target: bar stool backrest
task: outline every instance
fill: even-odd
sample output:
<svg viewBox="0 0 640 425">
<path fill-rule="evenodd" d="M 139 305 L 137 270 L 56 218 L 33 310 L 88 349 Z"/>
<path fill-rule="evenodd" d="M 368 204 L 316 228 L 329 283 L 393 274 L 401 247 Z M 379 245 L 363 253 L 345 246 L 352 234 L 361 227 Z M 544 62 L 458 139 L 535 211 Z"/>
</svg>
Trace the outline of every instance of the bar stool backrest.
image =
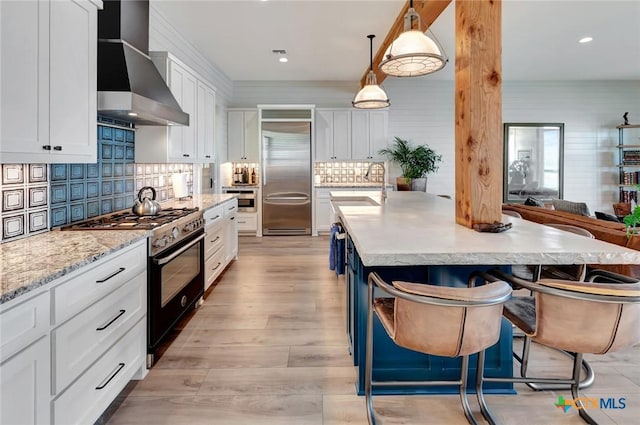
<svg viewBox="0 0 640 425">
<path fill-rule="evenodd" d="M 471 306 L 449 306 L 420 303 L 396 297 L 394 311 L 394 328 L 391 337 L 397 345 L 412 349 L 420 352 L 449 357 L 456 357 L 476 353 L 496 343 L 499 339 L 503 304 Z M 418 295 L 463 301 L 486 301 L 502 297 L 511 292 L 509 285 L 501 281 L 471 288 L 447 287 L 394 281 L 393 286 L 402 291 Z"/>
<path fill-rule="evenodd" d="M 551 288 L 552 292 L 535 292 L 536 310 L 536 330 L 531 340 L 570 352 L 602 354 L 627 348 L 640 342 L 640 283 L 624 284 L 544 280 L 537 282 L 544 287 Z M 615 297 L 618 301 L 612 302 L 611 297 Z"/>
</svg>

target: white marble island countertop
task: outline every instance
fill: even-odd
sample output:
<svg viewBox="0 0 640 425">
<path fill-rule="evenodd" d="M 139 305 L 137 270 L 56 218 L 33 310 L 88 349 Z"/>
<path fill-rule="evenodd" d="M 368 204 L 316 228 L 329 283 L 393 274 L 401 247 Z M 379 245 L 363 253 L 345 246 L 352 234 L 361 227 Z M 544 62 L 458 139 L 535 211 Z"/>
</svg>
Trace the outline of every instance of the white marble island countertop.
<svg viewBox="0 0 640 425">
<path fill-rule="evenodd" d="M 455 220 L 455 205 L 453 201 L 422 192 L 389 192 L 387 202 L 383 205 L 374 205 L 380 203 L 380 191 L 374 192 L 352 192 L 354 197 L 367 196 L 372 201 L 361 206 L 350 204 L 343 206 L 338 205 L 339 215 L 365 266 L 444 265 L 498 265 L 523 264 L 640 264 L 640 252 L 605 242 L 580 236 L 514 217 L 503 215 L 502 222 L 512 222 L 512 228 L 502 233 L 481 233 L 457 224 Z M 335 195 L 343 199 L 347 196 L 347 192 L 340 192 Z"/>
<path fill-rule="evenodd" d="M 52 231 L 6 243 L 0 245 L 0 304 L 12 300 L 20 295 L 44 285 L 81 267 L 91 263 L 109 254 L 148 237 L 149 231 L 145 230 L 129 230 L 125 231 L 107 230 L 75 231 L 64 231 L 54 230 Z"/>
</svg>

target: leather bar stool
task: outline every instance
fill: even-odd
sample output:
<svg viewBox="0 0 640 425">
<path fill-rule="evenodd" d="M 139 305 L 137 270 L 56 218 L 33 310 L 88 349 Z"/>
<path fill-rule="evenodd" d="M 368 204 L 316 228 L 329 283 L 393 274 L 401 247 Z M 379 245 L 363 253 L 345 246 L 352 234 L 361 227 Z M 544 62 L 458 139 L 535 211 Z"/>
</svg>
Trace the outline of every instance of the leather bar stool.
<svg viewBox="0 0 640 425">
<path fill-rule="evenodd" d="M 583 353 L 604 354 L 628 348 L 640 341 L 640 282 L 632 279 L 609 272 L 595 272 L 590 276 L 592 282 L 584 282 L 544 279 L 537 282 L 531 282 L 516 278 L 499 271 L 492 271 L 488 274 L 476 273 L 488 280 L 506 281 L 533 291 L 533 297 L 514 297 L 505 303 L 504 315 L 534 342 L 553 348 L 563 350 L 574 354 L 572 374 L 570 379 L 523 377 L 503 378 L 483 377 L 483 361 L 484 353 L 479 353 L 476 387 L 483 417 L 492 425 L 496 423 L 488 409 L 482 393 L 482 382 L 546 383 L 570 385 L 571 393 L 581 418 L 586 422 L 593 425 L 598 423 L 588 414 L 584 405 L 580 400 L 580 376 Z"/>
<path fill-rule="evenodd" d="M 375 425 L 376 422 L 372 396 L 372 387 L 402 385 L 411 384 L 406 382 L 372 381 L 373 353 L 373 325 L 374 313 L 378 316 L 389 337 L 399 346 L 427 354 L 451 357 L 462 357 L 461 375 L 458 381 L 420 381 L 412 384 L 424 386 L 437 386 L 454 385 L 459 387 L 459 392 L 465 416 L 470 424 L 477 424 L 470 408 L 466 392 L 469 356 L 482 351 L 496 343 L 500 335 L 503 305 L 511 296 L 511 288 L 506 282 L 494 282 L 481 286 L 468 288 L 448 287 L 425 284 L 394 281 L 391 285 L 383 280 L 374 272 L 368 276 L 368 308 L 366 342 L 365 391 L 369 423 Z M 381 288 L 396 298 L 374 298 L 374 287 Z"/>
<path fill-rule="evenodd" d="M 586 276 L 587 264 L 578 264 L 574 265 L 545 265 L 512 267 L 512 275 L 519 278 L 535 282 L 541 279 L 558 279 L 567 280 L 584 281 Z M 514 357 L 520 364 L 520 375 L 526 378 L 528 366 L 531 344 L 531 339 L 525 334 L 517 332 L 514 337 L 524 337 L 522 355 L 519 355 L 514 352 Z M 594 235 L 587 230 L 577 226 L 560 224 L 549 223 L 545 226 L 551 227 L 589 238 L 594 240 Z M 585 373 L 585 377 L 580 383 L 580 389 L 587 388 L 593 384 L 595 377 L 593 369 L 587 361 L 582 359 L 582 367 Z M 555 390 L 567 388 L 567 385 L 550 384 L 544 385 L 533 383 L 526 384 L 534 390 Z M 510 304 L 533 310 L 532 298 L 522 298 L 514 295 L 515 300 Z M 557 350 L 574 360 L 575 354 L 562 350 Z"/>
</svg>

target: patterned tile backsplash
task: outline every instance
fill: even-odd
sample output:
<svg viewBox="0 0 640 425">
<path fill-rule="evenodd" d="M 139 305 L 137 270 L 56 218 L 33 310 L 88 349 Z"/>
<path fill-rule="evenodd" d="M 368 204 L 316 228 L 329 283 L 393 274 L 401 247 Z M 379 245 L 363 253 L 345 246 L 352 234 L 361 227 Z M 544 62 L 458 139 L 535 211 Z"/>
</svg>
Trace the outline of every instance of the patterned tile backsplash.
<svg viewBox="0 0 640 425">
<path fill-rule="evenodd" d="M 3 164 L 2 169 L 2 178 L 0 186 L 2 194 L 2 207 L 0 211 L 0 226 L 2 240 L 20 237 L 27 234 L 37 233 L 48 230 L 48 197 L 49 189 L 47 164 Z"/>
<path fill-rule="evenodd" d="M 368 180 L 364 177 L 371 162 L 314 162 L 314 181 L 317 183 L 381 183 L 383 179 L 383 174 L 380 167 L 373 167 L 371 174 Z"/>
<path fill-rule="evenodd" d="M 98 162 L 94 164 L 2 164 L 0 224 L 1 242 L 47 231 L 51 228 L 109 213 L 130 208 L 139 190 L 145 186 L 155 187 L 158 201 L 173 199 L 172 172 L 187 172 L 188 191 L 192 194 L 193 168 L 192 164 L 134 164 L 134 130 L 99 125 L 97 133 Z"/>
</svg>

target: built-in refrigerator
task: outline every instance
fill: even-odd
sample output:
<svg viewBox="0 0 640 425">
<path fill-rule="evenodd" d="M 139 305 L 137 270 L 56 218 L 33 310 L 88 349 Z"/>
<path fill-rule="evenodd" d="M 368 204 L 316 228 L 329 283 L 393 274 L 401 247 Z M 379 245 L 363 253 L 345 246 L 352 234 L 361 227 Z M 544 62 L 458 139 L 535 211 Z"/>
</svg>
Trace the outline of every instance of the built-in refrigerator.
<svg viewBox="0 0 640 425">
<path fill-rule="evenodd" d="M 311 197 L 311 122 L 262 122 L 262 158 L 263 164 L 262 187 L 262 223 L 264 236 L 275 235 L 311 235 L 312 206 Z"/>
</svg>

